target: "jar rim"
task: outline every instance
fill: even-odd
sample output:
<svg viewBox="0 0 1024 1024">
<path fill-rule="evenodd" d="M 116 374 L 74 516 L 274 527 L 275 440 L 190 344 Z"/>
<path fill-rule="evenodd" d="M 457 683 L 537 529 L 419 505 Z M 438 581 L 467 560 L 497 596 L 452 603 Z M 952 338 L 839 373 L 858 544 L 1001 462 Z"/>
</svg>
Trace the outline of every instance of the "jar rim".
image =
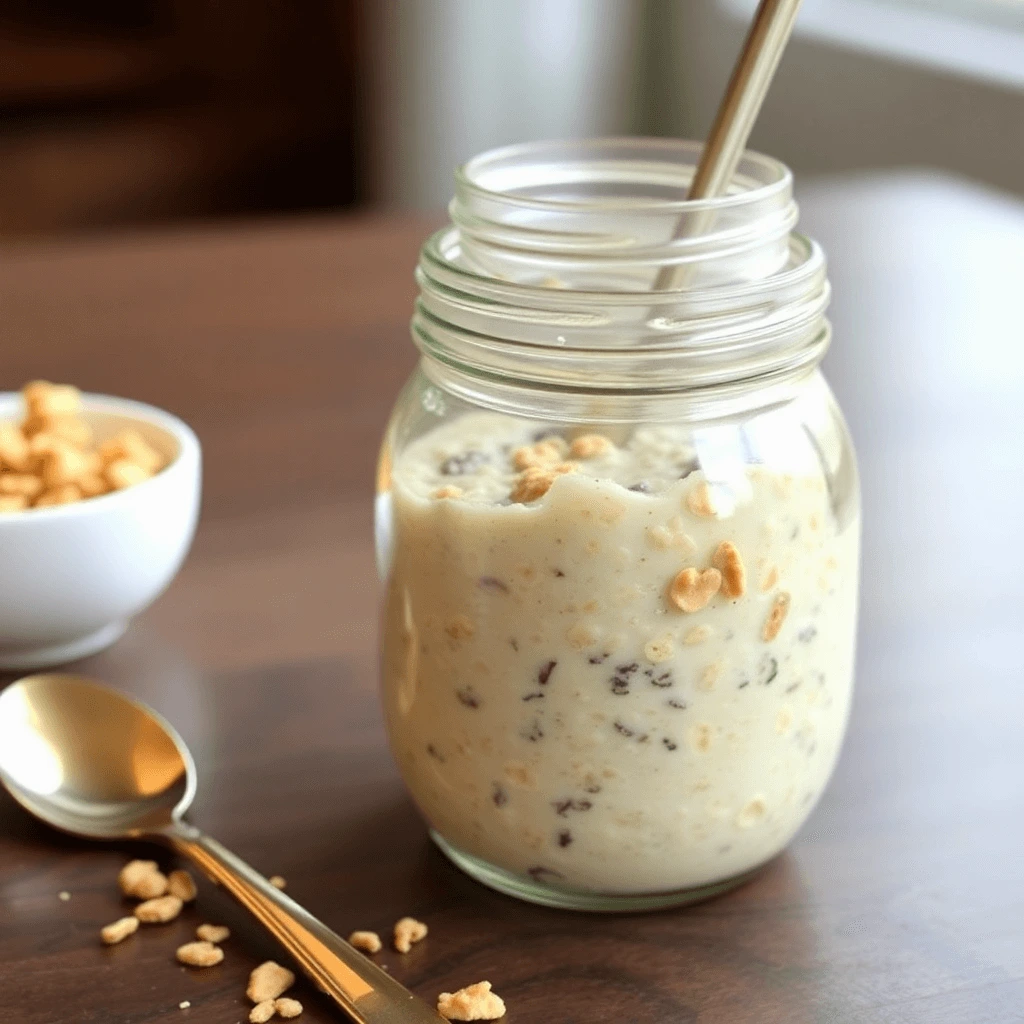
<svg viewBox="0 0 1024 1024">
<path fill-rule="evenodd" d="M 609 136 L 610 137 L 554 139 L 517 143 L 484 151 L 457 167 L 454 174 L 456 196 L 463 194 L 523 208 L 571 213 L 587 209 L 592 204 L 581 199 L 556 199 L 539 196 L 526 196 L 510 189 L 486 187 L 479 181 L 484 173 L 496 173 L 497 166 L 504 162 L 515 163 L 517 176 L 522 180 L 522 160 L 531 157 L 577 156 L 586 160 L 603 149 L 624 155 L 648 149 L 655 156 L 675 154 L 677 159 L 665 162 L 688 180 L 700 159 L 705 144 L 691 140 L 655 137 Z M 766 200 L 792 189 L 792 171 L 781 161 L 748 148 L 744 153 L 732 182 L 734 186 L 750 178 L 750 170 L 760 171 L 767 180 L 748 188 L 739 188 L 720 196 L 698 200 L 633 197 L 625 204 L 633 213 L 686 213 L 719 212 Z"/>
</svg>

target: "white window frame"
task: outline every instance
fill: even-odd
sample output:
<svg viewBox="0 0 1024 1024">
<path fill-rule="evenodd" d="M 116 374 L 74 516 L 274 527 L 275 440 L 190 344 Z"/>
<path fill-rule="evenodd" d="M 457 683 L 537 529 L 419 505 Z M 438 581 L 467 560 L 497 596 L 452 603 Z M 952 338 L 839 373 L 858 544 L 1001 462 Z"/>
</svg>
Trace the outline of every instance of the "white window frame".
<svg viewBox="0 0 1024 1024">
<path fill-rule="evenodd" d="M 805 0 L 795 28 L 796 35 L 855 50 L 869 52 L 1001 86 L 1024 90 L 1024 0 Z M 757 0 L 716 0 L 722 9 L 734 20 L 750 21 Z M 1024 118 L 1019 129 L 1024 132 Z"/>
</svg>

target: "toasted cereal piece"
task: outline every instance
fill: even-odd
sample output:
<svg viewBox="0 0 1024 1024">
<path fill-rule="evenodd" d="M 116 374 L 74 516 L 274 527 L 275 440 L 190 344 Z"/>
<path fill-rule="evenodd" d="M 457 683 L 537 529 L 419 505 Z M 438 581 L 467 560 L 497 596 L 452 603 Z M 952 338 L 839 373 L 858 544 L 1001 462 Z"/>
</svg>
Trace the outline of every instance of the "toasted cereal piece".
<svg viewBox="0 0 1024 1024">
<path fill-rule="evenodd" d="M 82 500 L 82 493 L 76 484 L 69 483 L 41 493 L 33 502 L 33 507 L 39 508 L 69 504 Z"/>
<path fill-rule="evenodd" d="M 560 462 L 567 451 L 566 441 L 559 437 L 551 437 L 517 449 L 511 454 L 514 467 L 519 471 L 555 465 Z"/>
<path fill-rule="evenodd" d="M 0 495 L 0 513 L 11 513 L 23 511 L 29 507 L 29 500 L 23 495 Z"/>
<path fill-rule="evenodd" d="M 382 948 L 382 943 L 378 934 L 372 931 L 358 930 L 352 932 L 348 938 L 348 942 L 357 949 L 372 954 L 379 952 Z"/>
<path fill-rule="evenodd" d="M 276 1011 L 274 1000 L 268 999 L 260 1002 L 251 1009 L 248 1018 L 250 1024 L 265 1024 L 272 1019 Z"/>
<path fill-rule="evenodd" d="M 28 499 L 36 497 L 44 489 L 42 479 L 32 474 L 12 473 L 0 473 L 0 494 L 7 495 L 21 495 Z"/>
<path fill-rule="evenodd" d="M 275 874 L 268 879 L 269 884 L 280 890 L 285 890 L 287 883 L 284 877 Z"/>
<path fill-rule="evenodd" d="M 139 920 L 133 916 L 127 916 L 103 927 L 100 932 L 103 943 L 110 945 L 119 943 L 136 932 L 139 926 Z"/>
<path fill-rule="evenodd" d="M 573 462 L 564 462 L 550 467 L 537 467 L 526 469 L 516 479 L 510 494 L 510 501 L 517 503 L 527 503 L 538 499 L 546 494 L 558 476 L 575 472 L 579 467 Z"/>
<path fill-rule="evenodd" d="M 84 498 L 90 498 L 102 495 L 108 492 L 110 488 L 103 476 L 96 473 L 90 473 L 79 478 L 76 483 L 81 491 Z"/>
<path fill-rule="evenodd" d="M 223 926 L 205 923 L 198 926 L 196 930 L 196 934 L 199 939 L 210 942 L 215 944 L 219 944 L 227 940 L 230 936 L 230 928 Z"/>
<path fill-rule="evenodd" d="M 599 434 L 585 434 L 574 439 L 570 448 L 570 453 L 573 458 L 588 459 L 604 455 L 614 448 L 613 442 L 606 436 Z"/>
<path fill-rule="evenodd" d="M 399 952 L 404 954 L 409 952 L 413 944 L 422 940 L 428 933 L 428 925 L 411 917 L 404 917 L 394 924 L 394 948 Z"/>
<path fill-rule="evenodd" d="M 776 595 L 762 630 L 762 639 L 766 642 L 771 642 L 778 636 L 788 612 L 791 599 L 789 593 L 783 592 Z"/>
<path fill-rule="evenodd" d="M 136 917 L 143 923 L 166 923 L 177 917 L 181 912 L 183 905 L 182 901 L 177 897 L 172 895 L 166 895 L 145 901 L 137 906 L 134 912 Z"/>
<path fill-rule="evenodd" d="M 87 422 L 76 416 L 64 416 L 52 417 L 31 414 L 22 422 L 22 433 L 28 438 L 44 433 L 69 443 L 80 450 L 86 448 L 92 440 L 92 431 Z"/>
<path fill-rule="evenodd" d="M 728 598 L 737 598 L 744 595 L 746 588 L 746 572 L 743 562 L 735 545 L 728 541 L 723 541 L 716 550 L 712 558 L 712 565 L 720 571 L 722 575 L 721 593 Z"/>
<path fill-rule="evenodd" d="M 491 991 L 491 982 L 484 981 L 461 989 L 454 993 L 441 993 L 438 998 L 437 1011 L 448 1020 L 461 1021 L 495 1020 L 505 1016 L 506 1008 L 502 999 Z"/>
<path fill-rule="evenodd" d="M 303 1006 L 299 1001 L 288 997 L 275 999 L 274 1004 L 275 1010 L 280 1017 L 287 1019 L 298 1017 L 303 1011 Z"/>
<path fill-rule="evenodd" d="M 101 444 L 98 450 L 100 456 L 105 464 L 126 460 L 146 469 L 152 474 L 157 472 L 163 465 L 163 457 L 135 430 L 127 429 Z"/>
<path fill-rule="evenodd" d="M 257 967 L 251 972 L 246 992 L 249 999 L 257 1004 L 276 999 L 295 983 L 295 974 L 273 961 L 267 961 Z"/>
<path fill-rule="evenodd" d="M 110 463 L 106 467 L 104 472 L 105 478 L 112 489 L 118 490 L 130 487 L 150 479 L 153 474 L 143 467 L 126 459 L 121 459 Z"/>
<path fill-rule="evenodd" d="M 194 967 L 207 967 L 216 965 L 224 959 L 224 951 L 219 947 L 208 941 L 194 941 L 182 945 L 176 949 L 176 957 L 179 962 Z"/>
<path fill-rule="evenodd" d="M 96 472 L 99 467 L 97 457 L 92 453 L 83 453 L 65 440 L 55 439 L 49 449 L 41 453 L 39 465 L 41 477 L 46 489 L 54 489 L 62 485 L 76 482 L 80 477 Z"/>
<path fill-rule="evenodd" d="M 183 903 L 189 903 L 197 897 L 197 888 L 191 875 L 187 870 L 179 869 L 170 872 L 167 877 L 167 892 L 181 899 Z"/>
<path fill-rule="evenodd" d="M 71 385 L 59 385 L 43 380 L 27 383 L 22 389 L 22 395 L 30 414 L 38 416 L 55 417 L 78 413 L 81 405 L 81 395 L 79 389 Z"/>
<path fill-rule="evenodd" d="M 11 423 L 1 423 L 0 428 L 0 468 L 4 468 L 20 473 L 28 471 L 31 464 L 31 460 L 28 442 L 18 427 Z"/>
<path fill-rule="evenodd" d="M 135 859 L 131 861 L 122 868 L 118 876 L 118 884 L 124 896 L 147 900 L 162 896 L 167 892 L 167 878 L 159 870 L 156 861 Z"/>
<path fill-rule="evenodd" d="M 686 506 L 690 512 L 699 517 L 714 517 L 716 513 L 713 494 L 707 482 L 701 481 L 694 486 L 687 495 L 685 501 Z"/>
<path fill-rule="evenodd" d="M 722 582 L 722 576 L 719 570 L 712 568 L 701 570 L 691 567 L 679 572 L 673 580 L 669 589 L 669 597 L 672 603 L 683 612 L 690 613 L 697 611 L 706 606 L 719 590 Z"/>
</svg>

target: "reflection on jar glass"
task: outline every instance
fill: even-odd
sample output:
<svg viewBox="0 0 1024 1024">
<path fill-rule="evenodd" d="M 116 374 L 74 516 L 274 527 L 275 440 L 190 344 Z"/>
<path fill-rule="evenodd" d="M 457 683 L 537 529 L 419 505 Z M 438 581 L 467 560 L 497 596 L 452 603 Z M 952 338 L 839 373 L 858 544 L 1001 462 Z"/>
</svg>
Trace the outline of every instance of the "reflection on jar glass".
<svg viewBox="0 0 1024 1024">
<path fill-rule="evenodd" d="M 490 885 L 540 903 L 599 910 L 655 907 L 702 898 L 742 881 L 786 846 L 823 791 L 840 750 L 851 697 L 858 579 L 859 497 L 854 454 L 840 414 L 818 367 L 830 337 L 824 257 L 816 244 L 796 234 L 790 172 L 774 160 L 748 153 L 726 198 L 680 203 L 700 151 L 693 143 L 644 140 L 528 144 L 482 155 L 458 172 L 451 226 L 429 240 L 422 251 L 413 334 L 423 359 L 396 406 L 382 450 L 377 503 L 378 560 L 387 585 L 383 638 L 383 697 L 390 743 L 404 779 L 442 849 L 467 872 Z M 680 267 L 685 288 L 651 290 L 664 266 Z"/>
</svg>

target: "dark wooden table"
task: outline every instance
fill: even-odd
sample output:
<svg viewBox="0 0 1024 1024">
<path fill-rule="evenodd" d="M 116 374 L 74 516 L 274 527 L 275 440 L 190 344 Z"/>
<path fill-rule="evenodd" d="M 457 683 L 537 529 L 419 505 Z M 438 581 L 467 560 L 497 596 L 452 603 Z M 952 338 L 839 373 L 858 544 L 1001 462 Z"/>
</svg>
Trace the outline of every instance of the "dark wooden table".
<svg viewBox="0 0 1024 1024">
<path fill-rule="evenodd" d="M 980 1024 L 1024 1020 L 1024 681 L 1021 666 L 1024 577 L 1021 553 L 1024 206 L 947 181 L 905 178 L 855 181 L 806 189 L 804 226 L 824 241 L 833 261 L 835 341 L 828 368 L 861 449 L 865 503 L 864 583 L 857 694 L 848 742 L 829 792 L 790 850 L 742 890 L 689 910 L 617 917 L 582 916 L 524 905 L 469 882 L 431 847 L 386 751 L 376 696 L 376 605 L 370 501 L 376 445 L 392 399 L 414 360 L 407 332 L 416 249 L 429 224 L 379 219 L 314 221 L 16 249 L 0 260 L 1 386 L 39 375 L 145 399 L 181 414 L 197 428 L 207 453 L 204 515 L 191 558 L 170 590 L 111 651 L 80 666 L 149 700 L 176 722 L 196 752 L 203 779 L 193 818 L 265 872 L 286 875 L 289 892 L 342 934 L 361 926 L 385 932 L 400 914 L 428 920 L 432 934 L 408 956 L 381 955 L 396 977 L 424 996 L 487 977 L 509 1001 L 508 1023 Z M 277 949 L 225 895 L 204 884 L 198 907 L 113 949 L 99 946 L 97 929 L 123 912 L 114 877 L 130 851 L 67 840 L 38 825 L 0 795 L 0 1020 L 14 1024 L 236 1023 L 246 1018 L 246 972 Z M 233 931 L 222 966 L 201 972 L 178 967 L 172 953 L 201 919 L 227 923 Z M 296 988 L 310 1023 L 341 1019 L 304 981 Z"/>
</svg>

